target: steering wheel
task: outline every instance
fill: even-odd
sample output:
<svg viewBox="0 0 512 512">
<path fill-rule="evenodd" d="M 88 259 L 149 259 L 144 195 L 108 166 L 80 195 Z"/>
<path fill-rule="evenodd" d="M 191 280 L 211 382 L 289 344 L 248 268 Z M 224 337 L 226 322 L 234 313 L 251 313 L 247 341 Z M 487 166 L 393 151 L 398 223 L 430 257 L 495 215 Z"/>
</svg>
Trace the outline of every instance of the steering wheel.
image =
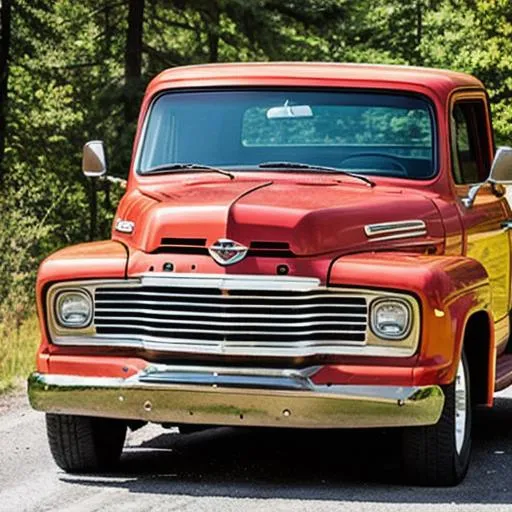
<svg viewBox="0 0 512 512">
<path fill-rule="evenodd" d="M 408 176 L 408 170 L 404 164 L 400 161 L 398 157 L 384 153 L 374 152 L 368 152 L 364 153 L 359 153 L 351 155 L 341 160 L 340 165 L 342 165 L 346 162 L 353 159 L 375 158 L 382 158 L 390 160 L 394 165 L 396 170 L 400 172 L 403 176 Z"/>
</svg>

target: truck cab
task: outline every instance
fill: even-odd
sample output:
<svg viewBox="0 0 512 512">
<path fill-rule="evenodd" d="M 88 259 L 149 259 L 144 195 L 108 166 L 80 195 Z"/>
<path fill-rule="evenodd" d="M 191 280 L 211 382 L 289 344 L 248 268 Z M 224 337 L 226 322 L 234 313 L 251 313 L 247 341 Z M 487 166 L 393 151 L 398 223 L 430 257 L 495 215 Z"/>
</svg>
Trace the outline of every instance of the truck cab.
<svg viewBox="0 0 512 512">
<path fill-rule="evenodd" d="M 31 406 L 46 413 L 49 443 L 57 465 L 68 471 L 102 471 L 119 461 L 127 429 L 151 422 L 179 427 L 183 432 L 206 425 L 325 429 L 348 428 L 400 428 L 402 461 L 408 480 L 421 485 L 455 485 L 463 479 L 470 461 L 472 408 L 493 406 L 493 393 L 512 384 L 512 356 L 509 351 L 511 297 L 510 250 L 511 212 L 504 187 L 512 181 L 512 148 L 495 149 L 488 98 L 482 82 L 466 74 L 424 68 L 320 63 L 262 63 L 191 66 L 164 71 L 149 84 L 142 104 L 125 193 L 116 211 L 111 240 L 77 245 L 53 253 L 40 266 L 37 283 L 37 301 L 42 335 L 35 373 L 28 378 Z M 89 177 L 102 177 L 108 170 L 102 142 L 93 140 L 84 147 L 83 170 Z"/>
</svg>

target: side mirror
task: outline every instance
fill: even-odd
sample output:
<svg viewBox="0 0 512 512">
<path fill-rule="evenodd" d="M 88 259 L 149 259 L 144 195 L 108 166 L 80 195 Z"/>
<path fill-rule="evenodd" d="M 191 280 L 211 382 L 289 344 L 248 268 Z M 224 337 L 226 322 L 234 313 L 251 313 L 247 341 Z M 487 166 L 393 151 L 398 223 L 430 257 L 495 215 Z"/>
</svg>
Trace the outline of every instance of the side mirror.
<svg viewBox="0 0 512 512">
<path fill-rule="evenodd" d="M 497 184 L 506 185 L 512 184 L 512 148 L 508 147 L 500 147 L 497 151 L 491 167 L 490 173 L 486 182 L 477 184 L 471 187 L 468 192 L 468 196 L 462 199 L 462 202 L 466 208 L 471 208 L 479 191 L 484 183 L 488 182 L 493 185 Z"/>
<path fill-rule="evenodd" d="M 85 144 L 83 148 L 82 170 L 85 176 L 92 177 L 99 177 L 104 175 L 107 170 L 103 141 L 97 140 L 95 141 L 90 141 Z"/>
<path fill-rule="evenodd" d="M 512 148 L 508 147 L 500 147 L 497 151 L 492 165 L 488 181 L 498 184 L 512 184 Z"/>
</svg>

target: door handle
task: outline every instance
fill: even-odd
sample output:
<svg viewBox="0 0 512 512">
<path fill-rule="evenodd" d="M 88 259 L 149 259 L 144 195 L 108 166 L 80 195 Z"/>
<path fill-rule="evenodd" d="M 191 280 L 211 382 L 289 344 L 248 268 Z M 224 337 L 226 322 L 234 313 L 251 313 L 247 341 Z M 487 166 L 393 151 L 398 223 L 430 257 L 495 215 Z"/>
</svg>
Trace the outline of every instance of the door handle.
<svg viewBox="0 0 512 512">
<path fill-rule="evenodd" d="M 501 223 L 501 228 L 505 230 L 509 230 L 512 229 L 512 220 L 506 220 Z"/>
</svg>

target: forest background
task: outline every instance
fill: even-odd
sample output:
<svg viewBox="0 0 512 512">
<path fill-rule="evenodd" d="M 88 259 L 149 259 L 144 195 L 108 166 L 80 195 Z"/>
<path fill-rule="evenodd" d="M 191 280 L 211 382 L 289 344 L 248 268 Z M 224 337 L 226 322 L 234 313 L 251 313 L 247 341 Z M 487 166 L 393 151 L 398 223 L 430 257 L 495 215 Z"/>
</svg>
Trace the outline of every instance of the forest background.
<svg viewBox="0 0 512 512">
<path fill-rule="evenodd" d="M 45 256 L 66 245 L 109 237 L 112 219 L 121 191 L 114 183 L 89 181 L 80 172 L 82 144 L 91 139 L 103 139 L 108 149 L 110 175 L 126 178 L 139 104 L 147 82 L 161 70 L 169 67 L 209 62 L 258 61 L 280 60 L 391 63 L 447 68 L 472 73 L 482 80 L 490 92 L 497 143 L 512 145 L 512 0 L 79 0 L 0 0 L 0 265 L 0 393 L 31 371 L 38 339 L 33 290 L 38 264 Z"/>
</svg>

